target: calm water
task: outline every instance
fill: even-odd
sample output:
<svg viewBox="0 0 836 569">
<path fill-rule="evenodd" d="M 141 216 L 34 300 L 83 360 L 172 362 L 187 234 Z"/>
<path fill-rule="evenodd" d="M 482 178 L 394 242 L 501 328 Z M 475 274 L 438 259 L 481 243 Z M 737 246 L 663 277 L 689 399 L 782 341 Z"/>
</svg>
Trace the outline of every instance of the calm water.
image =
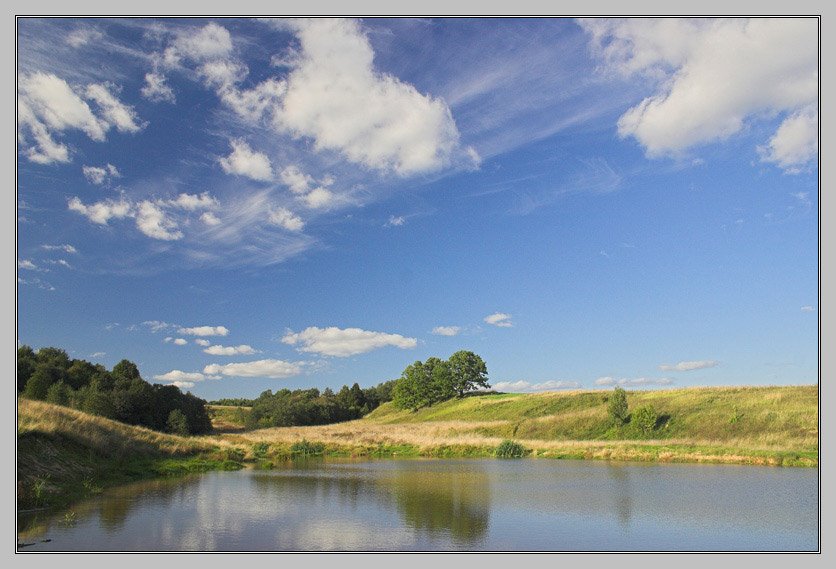
<svg viewBox="0 0 836 569">
<path fill-rule="evenodd" d="M 270 471 L 215 472 L 184 479 L 147 482 L 109 490 L 95 499 L 73 506 L 69 512 L 19 516 L 20 541 L 35 544 L 21 551 L 54 550 L 209 550 L 232 551 L 285 550 L 818 550 L 817 470 L 810 469 L 704 465 L 615 464 L 599 462 L 536 460 L 470 460 L 309 461 Z"/>
</svg>

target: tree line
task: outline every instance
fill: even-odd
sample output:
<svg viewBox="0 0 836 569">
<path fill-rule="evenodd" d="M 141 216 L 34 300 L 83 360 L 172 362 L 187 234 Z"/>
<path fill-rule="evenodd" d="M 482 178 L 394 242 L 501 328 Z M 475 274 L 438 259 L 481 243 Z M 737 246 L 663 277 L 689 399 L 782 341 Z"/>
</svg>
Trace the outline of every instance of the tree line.
<svg viewBox="0 0 836 569">
<path fill-rule="evenodd" d="M 81 359 L 70 359 L 64 350 L 52 347 L 41 348 L 36 353 L 29 345 L 18 347 L 17 366 L 17 392 L 24 397 L 71 407 L 85 412 L 160 431 L 183 435 L 208 433 L 213 429 L 203 400 L 172 385 L 151 384 L 142 379 L 136 364 L 124 358 L 109 371 L 102 364 L 94 364 Z"/>
<path fill-rule="evenodd" d="M 245 414 L 245 426 L 249 429 L 272 427 L 320 425 L 357 419 L 369 413 L 383 403 L 391 400 L 395 379 L 367 388 L 360 388 L 357 382 L 350 387 L 345 385 L 336 393 L 328 387 L 322 391 L 316 388 L 291 390 L 282 389 L 274 393 L 270 390 L 264 391 L 257 399 L 253 400 L 250 410 Z"/>
</svg>

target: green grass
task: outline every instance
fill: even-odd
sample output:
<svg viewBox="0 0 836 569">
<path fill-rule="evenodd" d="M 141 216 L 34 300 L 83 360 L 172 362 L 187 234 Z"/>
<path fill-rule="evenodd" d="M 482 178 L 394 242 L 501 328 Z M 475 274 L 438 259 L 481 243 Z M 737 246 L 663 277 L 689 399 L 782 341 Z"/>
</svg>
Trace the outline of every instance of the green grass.
<svg viewBox="0 0 836 569">
<path fill-rule="evenodd" d="M 391 403 L 385 404 L 366 417 L 364 421 L 383 424 L 418 423 L 454 420 L 487 423 L 473 427 L 476 433 L 488 437 L 564 441 L 641 439 L 710 441 L 723 444 L 744 442 L 756 446 L 786 446 L 802 452 L 816 451 L 818 430 L 818 395 L 816 386 L 790 386 L 786 387 L 730 387 L 678 389 L 628 392 L 628 404 L 631 412 L 643 406 L 653 406 L 659 418 L 656 428 L 651 433 L 643 433 L 629 426 L 616 427 L 608 415 L 606 405 L 609 392 L 603 391 L 474 396 L 452 400 L 414 412 L 395 409 Z"/>
</svg>

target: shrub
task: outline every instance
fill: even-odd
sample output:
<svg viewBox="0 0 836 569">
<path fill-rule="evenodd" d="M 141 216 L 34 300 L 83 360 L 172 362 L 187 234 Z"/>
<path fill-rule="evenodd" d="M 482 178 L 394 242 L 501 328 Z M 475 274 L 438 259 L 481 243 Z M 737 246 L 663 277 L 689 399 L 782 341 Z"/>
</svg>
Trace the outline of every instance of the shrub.
<svg viewBox="0 0 836 569">
<path fill-rule="evenodd" d="M 609 400 L 608 407 L 608 412 L 611 418 L 615 421 L 617 425 L 624 425 L 628 419 L 628 407 L 625 390 L 620 387 L 616 387 L 612 395 Z"/>
<path fill-rule="evenodd" d="M 522 445 L 514 441 L 508 440 L 503 440 L 497 447 L 495 451 L 495 456 L 499 458 L 519 458 L 525 455 L 527 451 Z"/>
<path fill-rule="evenodd" d="M 323 443 L 313 443 L 303 439 L 302 440 L 294 443 L 293 444 L 290 449 L 292 455 L 311 456 L 319 455 L 323 454 L 325 448 Z"/>
<path fill-rule="evenodd" d="M 262 458 L 266 457 L 269 449 L 269 445 L 263 441 L 258 443 L 253 443 L 252 448 L 253 456 L 257 458 Z"/>
<path fill-rule="evenodd" d="M 634 424 L 637 431 L 644 435 L 649 435 L 655 428 L 658 418 L 658 416 L 655 410 L 652 406 L 645 406 L 636 410 L 632 417 L 631 423 Z"/>
<path fill-rule="evenodd" d="M 179 409 L 174 409 L 169 413 L 166 426 L 166 430 L 170 433 L 182 436 L 189 436 L 189 431 L 188 422 L 184 413 Z"/>
</svg>

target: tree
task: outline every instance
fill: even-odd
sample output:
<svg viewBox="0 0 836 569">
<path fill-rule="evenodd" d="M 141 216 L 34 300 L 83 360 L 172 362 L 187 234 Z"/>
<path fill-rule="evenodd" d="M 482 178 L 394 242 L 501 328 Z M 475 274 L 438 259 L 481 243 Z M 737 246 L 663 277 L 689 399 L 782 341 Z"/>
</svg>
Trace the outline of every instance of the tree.
<svg viewBox="0 0 836 569">
<path fill-rule="evenodd" d="M 90 384 L 92 377 L 100 372 L 97 367 L 91 363 L 84 360 L 73 360 L 67 371 L 67 384 L 75 390 Z"/>
<path fill-rule="evenodd" d="M 166 425 L 166 431 L 170 433 L 182 436 L 187 436 L 189 433 L 189 428 L 186 416 L 180 409 L 174 409 L 169 413 Z"/>
<path fill-rule="evenodd" d="M 27 345 L 23 345 L 18 348 L 17 357 L 17 391 L 22 392 L 25 388 L 27 382 L 37 366 L 37 358 L 31 347 Z"/>
<path fill-rule="evenodd" d="M 621 425 L 626 424 L 628 417 L 628 407 L 625 390 L 620 387 L 616 387 L 609 401 L 608 406 L 609 415 L 615 420 L 616 424 Z"/>
<path fill-rule="evenodd" d="M 431 357 L 423 364 L 429 381 L 427 388 L 426 398 L 429 405 L 447 400 L 455 396 L 455 391 L 453 383 L 453 378 L 449 363 L 436 357 Z"/>
<path fill-rule="evenodd" d="M 45 399 L 47 402 L 58 405 L 67 406 L 70 401 L 70 389 L 64 381 L 59 381 L 51 385 L 47 391 Z"/>
<path fill-rule="evenodd" d="M 655 410 L 652 406 L 643 406 L 635 411 L 631 419 L 631 425 L 635 425 L 635 428 L 643 435 L 650 435 L 656 426 L 658 416 Z"/>
<path fill-rule="evenodd" d="M 461 350 L 453 354 L 448 361 L 452 378 L 453 388 L 460 398 L 467 392 L 475 390 L 481 387 L 485 388 L 490 387 L 488 381 L 486 364 L 481 357 L 470 351 Z"/>
<path fill-rule="evenodd" d="M 113 367 L 111 373 L 118 384 L 121 380 L 124 382 L 129 382 L 140 378 L 140 374 L 136 365 L 132 362 L 126 359 L 123 359 Z"/>
<path fill-rule="evenodd" d="M 393 402 L 398 408 L 416 410 L 430 403 L 428 396 L 428 388 L 430 379 L 427 375 L 427 370 L 421 361 L 417 361 L 404 369 L 401 377 L 397 382 L 393 390 Z"/>
<path fill-rule="evenodd" d="M 52 362 L 48 361 L 45 363 L 38 363 L 34 371 L 27 382 L 24 390 L 24 394 L 27 398 L 39 400 L 45 400 L 50 386 L 63 380 L 65 375 L 64 371 Z"/>
</svg>

